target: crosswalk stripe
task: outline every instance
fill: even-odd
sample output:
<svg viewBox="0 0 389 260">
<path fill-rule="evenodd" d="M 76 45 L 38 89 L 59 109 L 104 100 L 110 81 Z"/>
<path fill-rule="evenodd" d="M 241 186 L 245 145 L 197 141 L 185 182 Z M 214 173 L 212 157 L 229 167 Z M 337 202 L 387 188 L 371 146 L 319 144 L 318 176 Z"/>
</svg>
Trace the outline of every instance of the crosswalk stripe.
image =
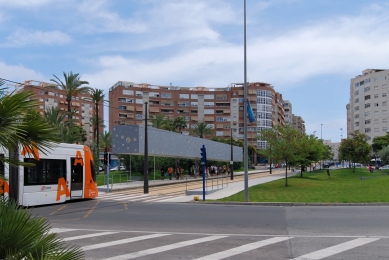
<svg viewBox="0 0 389 260">
<path fill-rule="evenodd" d="M 294 258 L 294 260 L 314 260 L 321 259 L 340 253 L 354 248 L 360 246 L 379 240 L 381 238 L 359 238 L 343 243 L 330 247 L 310 253 L 301 256 L 297 258 Z"/>
<path fill-rule="evenodd" d="M 94 237 L 106 235 L 120 233 L 118 232 L 103 232 L 99 233 L 95 233 L 91 234 L 83 235 L 73 237 L 69 237 L 62 239 L 65 241 L 69 241 L 81 239 Z"/>
<path fill-rule="evenodd" d="M 104 200 L 109 200 L 122 201 L 126 200 L 128 201 L 139 202 L 141 201 L 146 202 L 150 201 L 164 200 L 168 199 L 175 198 L 175 196 L 166 196 L 146 195 L 127 195 L 119 194 L 121 195 L 107 196 L 99 197 L 99 199 Z"/>
<path fill-rule="evenodd" d="M 227 258 L 233 256 L 249 251 L 269 245 L 291 239 L 293 237 L 275 237 L 273 238 L 272 238 L 244 245 L 234 248 L 220 252 L 206 256 L 195 259 L 196 260 L 215 260 Z"/>
<path fill-rule="evenodd" d="M 207 237 L 191 240 L 180 242 L 174 244 L 163 246 L 158 247 L 141 251 L 136 252 L 123 255 L 121 255 L 109 258 L 106 258 L 106 260 L 118 260 L 131 259 L 139 257 L 141 257 L 153 254 L 159 253 L 170 250 L 177 249 L 182 247 L 189 246 L 200 243 L 207 242 L 227 237 L 229 236 L 209 236 L 211 237 Z"/>
<path fill-rule="evenodd" d="M 48 233 L 60 233 L 74 231 L 78 229 L 73 229 L 57 228 L 53 228 L 51 229 L 50 229 Z"/>
<path fill-rule="evenodd" d="M 169 234 L 150 234 L 152 235 L 147 235 L 130 238 L 113 241 L 109 242 L 91 245 L 82 247 L 81 249 L 85 251 L 94 249 L 112 246 L 122 244 L 139 241 L 148 239 L 166 236 L 171 235 Z"/>
<path fill-rule="evenodd" d="M 137 194 L 114 194 L 116 195 L 100 196 L 97 198 L 102 199 L 113 199 L 125 197 L 132 197 L 143 196 L 147 196 L 149 195 Z"/>
</svg>

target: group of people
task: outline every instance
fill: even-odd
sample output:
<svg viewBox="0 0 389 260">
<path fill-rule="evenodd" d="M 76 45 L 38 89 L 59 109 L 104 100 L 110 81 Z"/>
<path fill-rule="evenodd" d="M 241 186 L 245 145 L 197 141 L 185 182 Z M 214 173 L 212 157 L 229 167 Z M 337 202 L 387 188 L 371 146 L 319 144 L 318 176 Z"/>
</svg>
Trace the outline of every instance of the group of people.
<svg viewBox="0 0 389 260">
<path fill-rule="evenodd" d="M 175 180 L 184 179 L 184 168 L 182 166 L 178 166 L 174 169 L 171 165 L 170 168 L 169 166 L 166 172 L 165 168 L 161 168 L 161 178 L 163 181 L 165 177 L 165 173 L 167 172 L 169 180 L 172 180 L 173 176 L 177 179 Z"/>
<path fill-rule="evenodd" d="M 212 176 L 213 176 L 221 174 L 229 174 L 229 168 L 226 167 L 226 165 L 221 166 L 217 166 L 213 165 L 209 167 L 206 167 L 205 172 L 206 170 L 206 175 L 208 178 L 209 174 Z"/>
</svg>

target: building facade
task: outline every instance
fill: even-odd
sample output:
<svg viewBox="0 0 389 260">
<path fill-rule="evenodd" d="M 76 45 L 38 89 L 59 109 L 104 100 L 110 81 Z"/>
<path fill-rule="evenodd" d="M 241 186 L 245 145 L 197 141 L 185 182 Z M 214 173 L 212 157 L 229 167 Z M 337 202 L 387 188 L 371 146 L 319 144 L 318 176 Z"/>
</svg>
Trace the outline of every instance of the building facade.
<svg viewBox="0 0 389 260">
<path fill-rule="evenodd" d="M 31 91 L 37 99 L 39 103 L 39 111 L 42 115 L 46 109 L 50 109 L 53 107 L 58 107 L 62 111 L 67 112 L 68 108 L 67 107 L 66 97 L 64 92 L 60 90 L 50 89 L 46 87 L 55 85 L 56 84 L 50 83 L 31 80 L 27 80 L 22 84 L 15 84 L 17 85 L 8 84 L 8 91 L 12 91 L 13 89 L 16 91 Z M 73 97 L 71 104 L 71 108 L 76 110 L 74 115 L 72 117 L 75 123 L 76 124 L 83 127 L 87 134 L 87 142 L 93 141 L 93 133 L 92 118 L 96 115 L 95 111 L 95 107 L 94 103 L 90 101 L 90 95 L 86 94 L 82 94 L 76 97 Z M 103 108 L 103 104 L 99 104 L 99 116 L 102 121 L 104 117 Z M 103 134 L 103 127 L 100 127 L 99 132 Z"/>
<path fill-rule="evenodd" d="M 204 122 L 214 130 L 216 136 L 225 137 L 231 137 L 231 132 L 234 139 L 244 139 L 244 91 L 242 83 L 232 83 L 228 88 L 218 88 L 192 87 L 194 88 L 171 86 L 160 86 L 148 84 L 139 84 L 132 82 L 119 81 L 110 88 L 109 93 L 110 111 L 109 109 L 110 131 L 112 131 L 113 126 L 121 124 L 143 124 L 145 116 L 145 103 L 149 103 L 148 110 L 148 116 L 154 116 L 158 114 L 163 114 L 167 118 L 174 118 L 181 116 L 185 118 L 187 122 L 187 127 L 182 130 L 182 134 L 188 135 L 192 127 L 200 122 Z M 252 123 L 248 123 L 247 134 L 248 143 L 260 149 L 266 147 L 266 142 L 257 139 L 257 132 L 263 129 L 270 128 L 275 125 L 280 125 L 284 124 L 284 102 L 280 93 L 276 92 L 271 84 L 260 82 L 248 83 L 247 96 L 257 120 Z"/>
<path fill-rule="evenodd" d="M 346 107 L 348 120 L 347 135 L 357 130 L 362 133 L 365 133 L 368 137 L 369 144 L 370 142 L 371 144 L 374 137 L 383 136 L 388 132 L 388 98 L 389 70 L 373 69 L 367 69 L 362 72 L 362 74 L 355 77 L 350 80 L 350 102 Z"/>
</svg>

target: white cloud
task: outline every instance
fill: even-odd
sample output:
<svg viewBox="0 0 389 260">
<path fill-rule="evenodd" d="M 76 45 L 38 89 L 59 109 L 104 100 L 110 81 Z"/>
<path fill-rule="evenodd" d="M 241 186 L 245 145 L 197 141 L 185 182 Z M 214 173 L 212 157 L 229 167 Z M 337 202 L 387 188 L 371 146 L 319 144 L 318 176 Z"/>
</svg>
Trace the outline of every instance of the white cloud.
<svg viewBox="0 0 389 260">
<path fill-rule="evenodd" d="M 7 37 L 4 46 L 9 47 L 19 47 L 27 45 L 63 45 L 68 43 L 71 41 L 71 37 L 68 35 L 59 31 L 46 31 L 48 32 L 40 31 L 28 31 L 23 29 L 19 29 Z"/>
<path fill-rule="evenodd" d="M 43 80 L 44 78 L 42 75 L 35 71 L 31 69 L 25 67 L 21 65 L 9 65 L 0 61 L 0 73 L 1 71 L 0 77 L 5 79 L 10 80 L 17 82 L 23 82 L 26 80 Z"/>
</svg>

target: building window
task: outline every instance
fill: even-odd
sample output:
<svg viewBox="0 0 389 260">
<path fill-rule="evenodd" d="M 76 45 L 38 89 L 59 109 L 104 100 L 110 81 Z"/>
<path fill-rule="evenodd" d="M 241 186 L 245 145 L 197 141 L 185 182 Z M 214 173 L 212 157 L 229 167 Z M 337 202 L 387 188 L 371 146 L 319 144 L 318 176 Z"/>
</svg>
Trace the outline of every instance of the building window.
<svg viewBox="0 0 389 260">
<path fill-rule="evenodd" d="M 371 122 L 371 120 L 369 119 L 367 120 L 365 120 L 365 124 L 370 124 Z"/>
<path fill-rule="evenodd" d="M 359 102 L 359 98 L 358 98 L 354 100 L 354 103 L 358 103 Z"/>
<path fill-rule="evenodd" d="M 359 114 L 357 114 L 353 117 L 355 118 L 359 118 Z"/>
<path fill-rule="evenodd" d="M 354 94 L 355 95 L 359 95 L 359 91 L 355 91 Z"/>
<path fill-rule="evenodd" d="M 355 122 L 354 125 L 356 127 L 360 126 L 359 125 L 359 122 Z"/>
<path fill-rule="evenodd" d="M 359 85 L 359 83 L 355 83 L 354 86 L 354 87 L 358 87 Z"/>
<path fill-rule="evenodd" d="M 370 116 L 370 112 L 368 111 L 369 112 L 365 112 L 365 117 L 366 117 Z"/>
<path fill-rule="evenodd" d="M 387 104 L 386 100 L 385 102 L 382 102 L 382 106 L 386 106 Z"/>
<path fill-rule="evenodd" d="M 375 93 L 374 98 L 378 98 L 378 94 L 376 94 Z"/>
<path fill-rule="evenodd" d="M 378 124 L 379 123 L 379 119 L 374 119 L 374 124 Z"/>
<path fill-rule="evenodd" d="M 136 119 L 143 119 L 143 115 L 141 114 L 136 114 Z"/>
<path fill-rule="evenodd" d="M 378 111 L 374 111 L 374 115 L 378 115 L 380 113 Z"/>
<path fill-rule="evenodd" d="M 208 99 L 214 100 L 214 98 L 215 100 L 214 95 L 204 95 L 204 99 L 210 100 Z"/>
<path fill-rule="evenodd" d="M 383 119 L 382 118 L 382 123 L 387 123 L 387 118 Z"/>
<path fill-rule="evenodd" d="M 370 83 L 370 78 L 366 79 L 365 80 L 365 84 Z"/>
<path fill-rule="evenodd" d="M 374 128 L 374 132 L 378 132 L 380 130 L 378 128 Z"/>
<path fill-rule="evenodd" d="M 123 90 L 123 94 L 126 95 L 134 95 L 134 91 L 132 90 Z"/>
<path fill-rule="evenodd" d="M 378 81 L 378 77 L 375 77 L 374 80 L 374 82 L 377 82 Z"/>
<path fill-rule="evenodd" d="M 371 128 L 365 128 L 365 133 L 367 133 L 371 132 Z"/>
<path fill-rule="evenodd" d="M 378 86 L 374 86 L 374 90 L 378 90 Z"/>
<path fill-rule="evenodd" d="M 386 89 L 387 87 L 385 83 L 383 86 L 382 84 L 382 89 Z"/>
<path fill-rule="evenodd" d="M 161 93 L 161 97 L 164 98 L 172 98 L 172 94 L 170 93 Z"/>
<path fill-rule="evenodd" d="M 380 105 L 378 103 L 374 103 L 374 107 L 378 107 Z"/>
<path fill-rule="evenodd" d="M 121 110 L 126 110 L 126 106 L 119 106 L 118 109 Z"/>
<path fill-rule="evenodd" d="M 204 109 L 204 114 L 214 114 L 214 109 Z"/>
<path fill-rule="evenodd" d="M 386 114 L 387 112 L 387 110 L 383 110 L 382 113 L 382 114 Z"/>
<path fill-rule="evenodd" d="M 365 87 L 364 90 L 365 92 L 370 91 L 370 87 Z"/>
<path fill-rule="evenodd" d="M 370 103 L 366 103 L 368 104 L 365 104 L 365 108 L 370 108 Z"/>
<path fill-rule="evenodd" d="M 189 99 L 189 94 L 180 94 L 179 97 L 181 99 Z"/>
<path fill-rule="evenodd" d="M 42 91 L 38 92 L 42 95 L 44 94 L 44 91 Z"/>
<path fill-rule="evenodd" d="M 369 95 L 365 96 L 365 100 L 369 100 L 371 97 L 372 96 Z"/>
<path fill-rule="evenodd" d="M 387 97 L 387 93 L 382 93 L 382 97 Z"/>
<path fill-rule="evenodd" d="M 358 106 L 353 109 L 356 111 L 360 110 L 359 109 L 359 106 Z"/>
<path fill-rule="evenodd" d="M 386 80 L 386 76 L 383 76 L 382 79 L 385 80 Z"/>
<path fill-rule="evenodd" d="M 387 132 L 387 127 L 384 127 L 382 128 L 383 132 Z"/>
</svg>

